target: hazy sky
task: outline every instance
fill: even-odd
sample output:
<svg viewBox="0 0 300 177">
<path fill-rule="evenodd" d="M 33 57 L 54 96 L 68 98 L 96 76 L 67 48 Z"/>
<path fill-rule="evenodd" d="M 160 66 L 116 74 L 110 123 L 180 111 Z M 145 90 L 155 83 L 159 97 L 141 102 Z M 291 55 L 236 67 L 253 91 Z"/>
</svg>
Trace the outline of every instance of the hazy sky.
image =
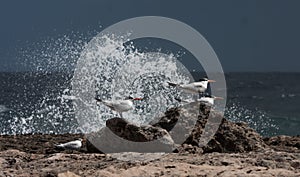
<svg viewBox="0 0 300 177">
<path fill-rule="evenodd" d="M 205 37 L 215 50 L 220 60 L 225 71 L 300 71 L 300 1 L 294 0 L 256 0 L 248 0 L 204 1 L 196 0 L 192 1 L 166 0 L 155 1 L 151 0 L 146 1 L 144 0 L 80 0 L 50 0 L 46 1 L 36 0 L 2 0 L 0 4 L 0 71 L 22 69 L 19 64 L 23 58 L 16 57 L 18 50 L 24 46 L 38 41 L 48 37 L 54 37 L 70 33 L 70 31 L 76 31 L 82 33 L 86 33 L 89 31 L 101 31 L 100 25 L 104 28 L 122 20 L 134 17 L 150 15 L 153 16 L 163 16 L 173 18 L 182 21 L 196 29 Z"/>
</svg>

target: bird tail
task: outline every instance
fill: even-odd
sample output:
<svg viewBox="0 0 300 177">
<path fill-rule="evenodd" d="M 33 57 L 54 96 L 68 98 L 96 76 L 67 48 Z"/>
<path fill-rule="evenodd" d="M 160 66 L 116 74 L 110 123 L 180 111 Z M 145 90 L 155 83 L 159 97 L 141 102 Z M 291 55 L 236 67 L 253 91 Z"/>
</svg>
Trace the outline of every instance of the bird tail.
<svg viewBox="0 0 300 177">
<path fill-rule="evenodd" d="M 177 83 L 167 82 L 170 86 L 173 86 L 174 87 L 179 85 Z"/>
<path fill-rule="evenodd" d="M 173 98 L 179 102 L 183 102 L 181 101 L 183 100 L 177 97 Z"/>
<path fill-rule="evenodd" d="M 96 96 L 95 99 L 95 100 L 101 102 L 102 102 L 102 99 L 97 98 Z"/>
<path fill-rule="evenodd" d="M 180 98 L 177 97 L 173 98 L 179 102 L 184 103 L 191 103 L 191 101 L 189 100 L 184 100 Z"/>
</svg>

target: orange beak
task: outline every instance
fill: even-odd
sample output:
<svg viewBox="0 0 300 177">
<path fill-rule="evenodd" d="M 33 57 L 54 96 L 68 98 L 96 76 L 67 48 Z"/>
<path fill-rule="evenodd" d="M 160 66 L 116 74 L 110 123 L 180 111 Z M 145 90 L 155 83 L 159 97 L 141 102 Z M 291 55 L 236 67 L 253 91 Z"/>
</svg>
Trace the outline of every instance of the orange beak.
<svg viewBox="0 0 300 177">
<path fill-rule="evenodd" d="M 225 98 L 220 97 L 216 97 L 213 99 L 218 100 L 223 100 Z"/>
<path fill-rule="evenodd" d="M 144 98 L 135 98 L 132 100 L 142 100 Z"/>
<path fill-rule="evenodd" d="M 209 83 L 217 82 L 215 80 L 208 80 Z"/>
</svg>

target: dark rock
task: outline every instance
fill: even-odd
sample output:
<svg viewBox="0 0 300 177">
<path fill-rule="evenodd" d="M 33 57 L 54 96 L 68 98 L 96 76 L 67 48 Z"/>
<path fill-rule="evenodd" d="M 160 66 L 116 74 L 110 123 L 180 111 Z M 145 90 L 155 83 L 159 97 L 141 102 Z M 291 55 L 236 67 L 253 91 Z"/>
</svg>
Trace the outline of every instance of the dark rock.
<svg viewBox="0 0 300 177">
<path fill-rule="evenodd" d="M 189 144 L 183 144 L 179 146 L 172 152 L 177 153 L 178 153 L 185 154 L 183 153 L 196 154 L 201 154 L 203 153 L 203 149 L 197 146 L 193 146 Z"/>
<path fill-rule="evenodd" d="M 122 118 L 113 118 L 106 121 L 106 127 L 97 132 L 87 135 L 87 152 L 99 152 L 101 151 L 106 153 L 119 152 L 172 152 L 174 148 L 174 142 L 168 132 L 162 128 L 156 127 L 150 125 L 144 126 L 138 126 L 130 123 Z"/>
<path fill-rule="evenodd" d="M 204 149 L 204 152 L 242 152 L 255 151 L 262 150 L 267 147 L 262 138 L 256 131 L 249 127 L 244 124 L 239 124 L 231 122 L 225 119 L 224 118 L 218 130 L 214 136 L 214 137 L 207 145 Z"/>
<path fill-rule="evenodd" d="M 263 148 L 267 147 L 262 138 L 262 137 L 245 123 L 234 123 L 225 119 L 221 113 L 204 104 L 200 104 L 199 109 L 199 113 L 198 118 L 194 126 L 188 128 L 192 129 L 191 133 L 186 139 L 183 144 L 186 144 L 203 148 L 203 151 L 207 153 L 212 152 L 242 152 L 262 150 Z M 175 125 L 177 121 L 178 124 L 181 114 L 183 114 L 181 109 L 175 108 L 177 109 L 171 109 L 156 123 L 152 126 L 157 126 L 165 129 L 169 132 Z M 185 117 L 184 124 L 189 121 L 189 117 Z M 181 152 L 183 148 L 182 147 L 174 152 Z M 186 127 L 188 125 L 183 125 Z"/>
<path fill-rule="evenodd" d="M 137 142 L 143 142 L 152 141 L 159 138 L 164 136 L 169 135 L 168 132 L 161 128 L 152 126 L 151 125 L 143 126 L 138 126 L 134 124 L 128 123 L 125 119 L 121 118 L 113 118 L 106 121 L 106 126 L 114 133 L 120 137 L 121 137 L 127 140 Z"/>
<path fill-rule="evenodd" d="M 292 152 L 300 152 L 300 136 L 290 136 L 280 135 L 282 136 L 277 136 L 264 138 L 264 142 L 272 148 L 277 151 Z"/>
<path fill-rule="evenodd" d="M 180 116 L 180 109 L 178 108 L 172 108 L 168 110 L 167 110 L 164 116 L 160 118 L 158 122 L 152 124 L 150 123 L 152 126 L 156 127 L 160 127 L 168 131 L 168 132 L 172 130 L 178 121 L 178 120 Z"/>
</svg>

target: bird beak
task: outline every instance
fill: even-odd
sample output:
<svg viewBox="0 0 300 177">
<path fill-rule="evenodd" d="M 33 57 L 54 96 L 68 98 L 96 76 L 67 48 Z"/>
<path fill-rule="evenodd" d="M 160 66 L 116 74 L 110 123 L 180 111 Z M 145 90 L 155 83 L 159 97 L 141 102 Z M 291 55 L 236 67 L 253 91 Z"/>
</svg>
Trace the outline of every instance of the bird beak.
<svg viewBox="0 0 300 177">
<path fill-rule="evenodd" d="M 215 100 L 223 100 L 225 98 L 219 97 L 215 97 Z"/>
<path fill-rule="evenodd" d="M 135 98 L 132 100 L 142 100 L 144 98 Z"/>
<path fill-rule="evenodd" d="M 208 80 L 209 83 L 217 82 L 215 80 Z"/>
</svg>

